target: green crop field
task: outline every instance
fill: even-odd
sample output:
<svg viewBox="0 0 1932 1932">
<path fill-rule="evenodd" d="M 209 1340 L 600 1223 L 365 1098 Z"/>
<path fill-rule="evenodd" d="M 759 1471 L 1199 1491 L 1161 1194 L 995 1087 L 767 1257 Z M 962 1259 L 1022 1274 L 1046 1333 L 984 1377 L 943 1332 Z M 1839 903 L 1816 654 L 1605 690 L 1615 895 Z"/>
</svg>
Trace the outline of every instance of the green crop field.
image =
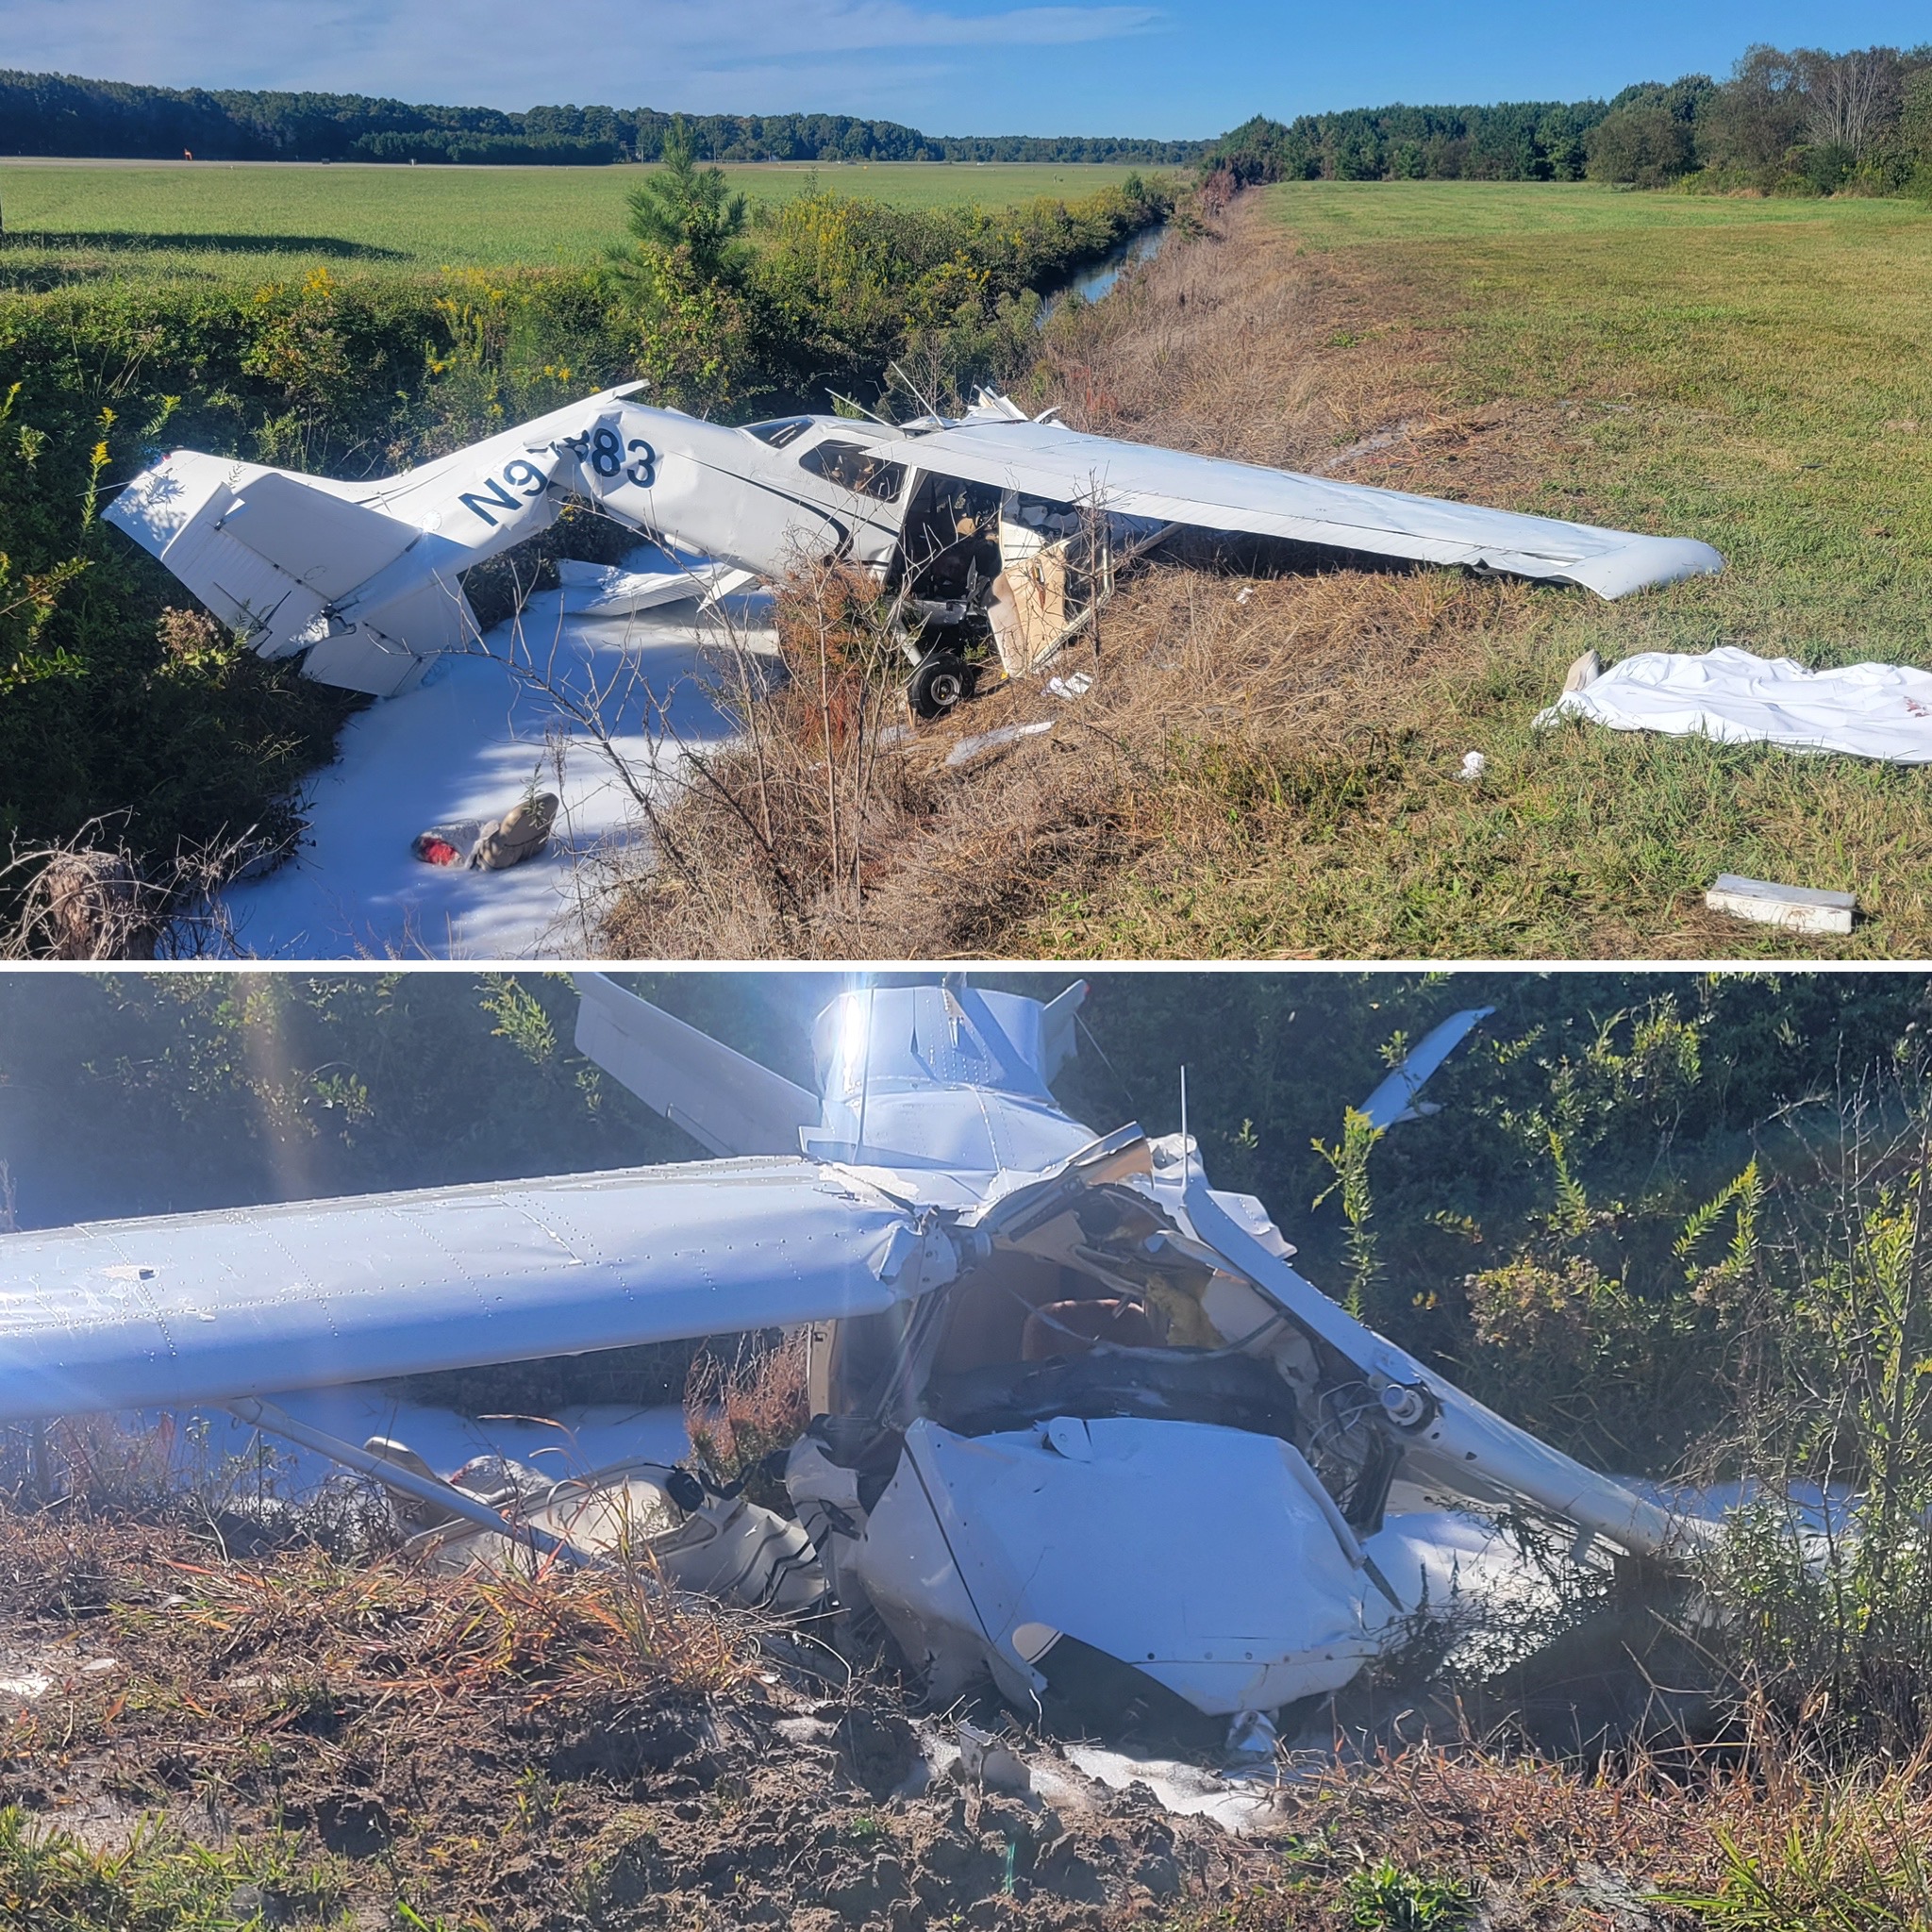
<svg viewBox="0 0 1932 1932">
<path fill-rule="evenodd" d="M 406 269 L 558 264 L 589 259 L 625 233 L 625 197 L 648 170 L 623 166 L 582 168 L 12 161 L 0 163 L 0 204 L 11 251 L 101 272 L 123 258 L 137 258 L 142 270 L 206 277 L 254 276 L 325 263 Z M 1008 208 L 1036 197 L 1072 198 L 1124 180 L 1133 169 L 1111 165 L 853 163 L 820 166 L 772 164 L 727 168 L 733 185 L 757 202 L 780 203 L 810 187 L 916 208 L 966 204 Z"/>
</svg>

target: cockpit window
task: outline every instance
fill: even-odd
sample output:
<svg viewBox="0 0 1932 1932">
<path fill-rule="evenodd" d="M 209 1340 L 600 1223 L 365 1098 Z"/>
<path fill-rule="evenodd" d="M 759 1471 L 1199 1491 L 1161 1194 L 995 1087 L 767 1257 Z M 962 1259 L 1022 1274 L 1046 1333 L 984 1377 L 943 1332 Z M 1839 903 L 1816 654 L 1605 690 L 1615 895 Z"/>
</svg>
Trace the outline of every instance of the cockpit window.
<svg viewBox="0 0 1932 1932">
<path fill-rule="evenodd" d="M 824 441 L 808 450 L 799 459 L 803 468 L 848 491 L 887 502 L 897 500 L 905 486 L 907 467 L 880 457 L 865 446 L 841 441 Z"/>
<path fill-rule="evenodd" d="M 811 425 L 811 419 L 808 417 L 778 419 L 745 425 L 747 432 L 775 448 L 782 448 L 792 442 Z"/>
</svg>

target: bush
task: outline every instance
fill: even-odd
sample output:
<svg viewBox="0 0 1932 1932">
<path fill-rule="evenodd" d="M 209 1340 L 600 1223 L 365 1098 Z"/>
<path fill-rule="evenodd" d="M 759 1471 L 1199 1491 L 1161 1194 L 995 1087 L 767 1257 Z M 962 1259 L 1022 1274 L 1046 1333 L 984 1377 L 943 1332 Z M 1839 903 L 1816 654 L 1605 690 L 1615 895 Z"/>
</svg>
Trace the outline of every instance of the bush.
<svg viewBox="0 0 1932 1932">
<path fill-rule="evenodd" d="M 1638 104 L 1616 110 L 1591 129 L 1586 138 L 1587 172 L 1591 180 L 1649 188 L 1661 187 L 1688 174 L 1694 164 L 1693 127 L 1661 104 Z"/>
</svg>

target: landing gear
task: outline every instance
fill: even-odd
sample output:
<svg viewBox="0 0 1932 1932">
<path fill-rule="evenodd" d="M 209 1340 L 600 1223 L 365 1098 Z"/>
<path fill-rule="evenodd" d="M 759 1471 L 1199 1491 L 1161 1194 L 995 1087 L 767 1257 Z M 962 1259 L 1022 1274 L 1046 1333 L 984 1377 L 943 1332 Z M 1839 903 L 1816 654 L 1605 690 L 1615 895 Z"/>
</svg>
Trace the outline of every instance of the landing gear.
<svg viewBox="0 0 1932 1932">
<path fill-rule="evenodd" d="M 908 699 L 916 717 L 929 721 L 944 715 L 973 694 L 974 670 L 958 654 L 941 648 L 921 658 L 908 684 Z"/>
</svg>

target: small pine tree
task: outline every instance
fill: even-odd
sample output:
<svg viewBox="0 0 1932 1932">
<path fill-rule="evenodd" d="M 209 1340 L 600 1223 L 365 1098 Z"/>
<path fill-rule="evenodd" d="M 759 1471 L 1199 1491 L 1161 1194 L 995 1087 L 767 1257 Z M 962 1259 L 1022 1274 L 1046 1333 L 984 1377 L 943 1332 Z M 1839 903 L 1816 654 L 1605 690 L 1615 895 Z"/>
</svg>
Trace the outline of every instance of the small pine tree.
<svg viewBox="0 0 1932 1932">
<path fill-rule="evenodd" d="M 680 116 L 664 140 L 661 166 L 628 196 L 630 232 L 643 246 L 674 254 L 684 250 L 693 273 L 703 282 L 734 285 L 742 277 L 747 254 L 740 242 L 746 222 L 746 197 L 730 192 L 724 170 L 714 165 L 699 168 L 689 131 Z"/>
</svg>

